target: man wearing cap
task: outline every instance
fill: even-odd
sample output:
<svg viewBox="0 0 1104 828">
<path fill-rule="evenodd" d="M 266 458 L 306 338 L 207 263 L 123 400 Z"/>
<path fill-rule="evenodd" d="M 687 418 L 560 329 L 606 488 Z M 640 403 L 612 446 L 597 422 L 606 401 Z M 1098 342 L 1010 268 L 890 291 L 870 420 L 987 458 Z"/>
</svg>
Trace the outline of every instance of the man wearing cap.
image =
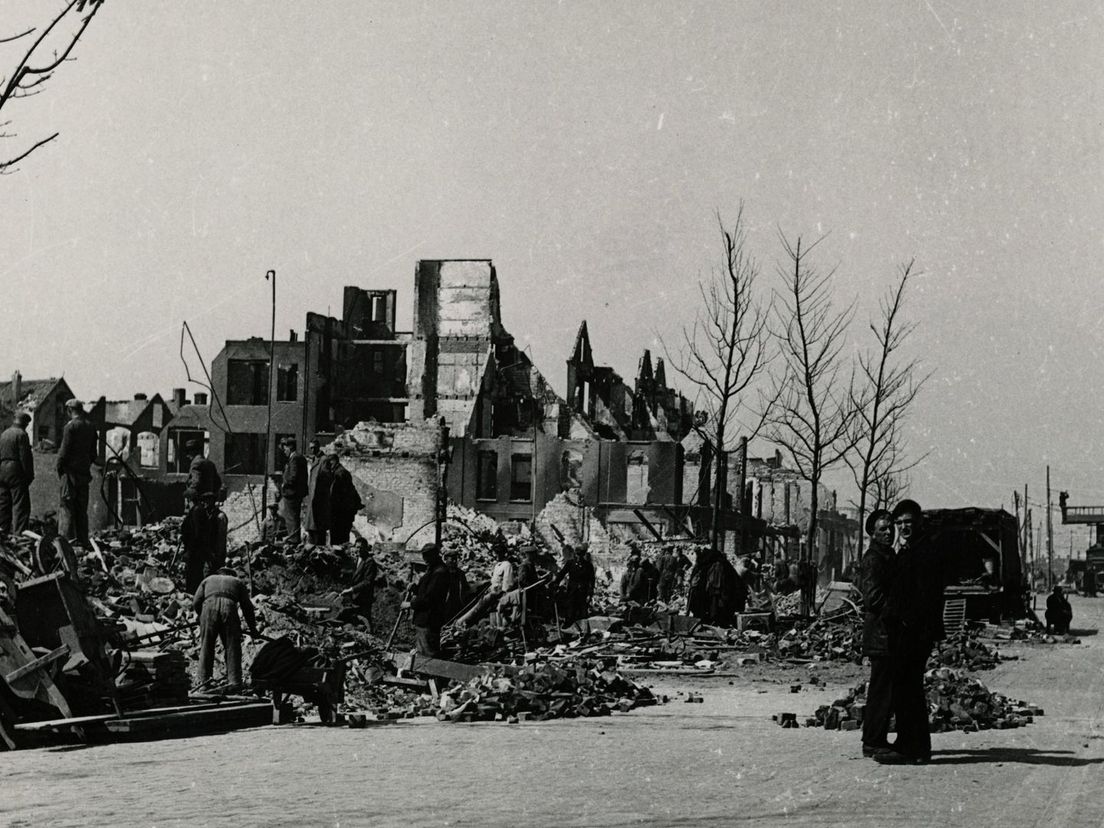
<svg viewBox="0 0 1104 828">
<path fill-rule="evenodd" d="M 240 688 L 242 684 L 241 656 L 242 632 L 239 611 L 244 615 L 248 628 L 254 636 L 258 635 L 254 608 L 246 585 L 230 567 L 224 567 L 202 581 L 195 593 L 193 607 L 200 619 L 200 653 L 199 680 L 201 684 L 208 682 L 212 675 L 216 641 L 221 640 L 226 664 L 227 680 L 230 689 Z"/>
<path fill-rule="evenodd" d="M 12 425 L 0 434 L 0 536 L 22 532 L 28 528 L 30 512 L 30 499 L 29 488 L 34 476 L 33 454 L 26 430 L 31 418 L 24 412 L 17 412 L 14 417 Z"/>
<path fill-rule="evenodd" d="M 434 657 L 439 656 L 441 627 L 448 621 L 446 617 L 450 575 L 435 544 L 426 544 L 420 552 L 428 569 L 418 582 L 415 593 L 409 604 L 413 611 L 413 620 L 416 636 L 416 649 L 419 654 Z"/>
<path fill-rule="evenodd" d="M 936 537 L 924 530 L 922 510 L 916 502 L 906 499 L 897 504 L 892 514 L 899 541 L 893 584 L 885 609 L 889 655 L 892 674 L 892 705 L 896 723 L 897 737 L 891 749 L 876 750 L 874 759 L 883 764 L 925 764 L 930 761 L 931 747 L 927 705 L 923 677 L 933 644 L 944 637 L 942 614 L 943 607 L 944 569 Z"/>
<path fill-rule="evenodd" d="M 196 504 L 205 499 L 218 499 L 222 488 L 222 481 L 214 462 L 204 456 L 202 442 L 197 439 L 187 440 L 184 451 L 192 458 L 189 465 L 189 478 L 185 491 L 185 495 L 192 504 Z"/>
<path fill-rule="evenodd" d="M 301 540 L 301 514 L 303 501 L 308 493 L 308 470 L 306 458 L 297 451 L 295 438 L 284 439 L 283 447 L 286 463 L 280 478 L 280 514 L 286 526 L 288 538 L 295 544 Z"/>
<path fill-rule="evenodd" d="M 860 563 L 860 586 L 863 598 L 863 654 L 870 659 L 870 677 L 867 685 L 866 704 L 863 720 L 862 749 L 864 757 L 873 757 L 877 750 L 890 747 L 887 740 L 889 721 L 892 711 L 892 670 L 889 655 L 889 640 L 886 620 L 887 602 L 893 588 L 895 555 L 893 548 L 894 530 L 891 513 L 883 508 L 871 513 L 865 522 L 865 530 L 871 541 Z"/>
<path fill-rule="evenodd" d="M 88 516 L 89 487 L 91 480 L 91 465 L 96 462 L 96 430 L 86 418 L 82 402 L 72 399 L 65 404 L 69 419 L 64 428 L 57 456 L 56 467 L 60 483 L 59 524 L 59 534 L 71 541 L 87 546 L 89 542 Z"/>
</svg>

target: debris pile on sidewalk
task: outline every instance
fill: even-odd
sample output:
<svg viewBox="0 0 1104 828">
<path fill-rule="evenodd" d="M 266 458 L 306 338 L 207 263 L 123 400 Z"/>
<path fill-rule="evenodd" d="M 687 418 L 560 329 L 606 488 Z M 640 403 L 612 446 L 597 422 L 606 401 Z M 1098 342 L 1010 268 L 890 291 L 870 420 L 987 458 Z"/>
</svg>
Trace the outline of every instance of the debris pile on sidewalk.
<svg viewBox="0 0 1104 828">
<path fill-rule="evenodd" d="M 927 671 L 924 679 L 929 711 L 929 719 L 932 732 L 943 732 L 952 730 L 969 731 L 1016 728 L 1032 723 L 1034 717 L 1043 715 L 1043 710 L 1037 706 L 1009 699 L 1001 694 L 992 692 L 979 680 L 954 669 L 944 667 Z M 821 707 L 805 722 L 806 726 L 828 729 L 855 730 L 861 727 L 866 707 L 866 682 L 857 685 L 844 697 Z M 780 715 L 774 719 L 784 725 Z"/>
<path fill-rule="evenodd" d="M 433 715 L 440 721 L 457 722 L 488 721 L 544 721 L 552 719 L 603 716 L 615 711 L 625 712 L 659 703 L 651 691 L 620 674 L 607 659 L 572 658 L 560 661 L 539 661 L 520 667 L 489 665 L 486 673 L 464 682 L 455 681 L 437 694 L 379 682 L 382 672 L 360 666 L 353 668 L 354 686 L 348 693 L 348 704 L 358 713 L 370 712 L 377 719 L 407 718 Z"/>
<path fill-rule="evenodd" d="M 810 622 L 798 622 L 777 640 L 777 651 L 780 658 L 805 659 L 820 661 L 844 660 L 849 661 L 862 661 L 862 620 L 852 612 L 838 619 L 817 619 Z"/>
<path fill-rule="evenodd" d="M 1003 658 L 998 653 L 983 643 L 969 630 L 961 630 L 947 635 L 930 657 L 927 665 L 929 669 L 944 667 L 958 668 L 973 671 L 994 669 Z"/>
<path fill-rule="evenodd" d="M 587 717 L 609 715 L 613 709 L 626 712 L 638 707 L 657 704 L 656 700 L 649 690 L 594 661 L 581 660 L 558 665 L 546 662 L 529 665 L 508 676 L 500 669 L 488 675 L 476 678 L 441 695 L 437 719 L 444 721 L 517 721 L 527 719 L 541 721 L 559 718 Z"/>
</svg>

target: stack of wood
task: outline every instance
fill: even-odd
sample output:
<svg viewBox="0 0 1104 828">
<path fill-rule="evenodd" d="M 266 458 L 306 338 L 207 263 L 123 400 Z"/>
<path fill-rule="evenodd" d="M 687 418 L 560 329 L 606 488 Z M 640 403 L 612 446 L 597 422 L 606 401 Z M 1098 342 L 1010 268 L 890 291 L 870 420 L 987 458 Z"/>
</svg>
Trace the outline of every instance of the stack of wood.
<svg viewBox="0 0 1104 828">
<path fill-rule="evenodd" d="M 129 662 L 117 682 L 121 702 L 128 707 L 151 706 L 162 706 L 187 702 L 190 685 L 184 653 L 176 651 L 138 650 L 129 653 Z"/>
</svg>

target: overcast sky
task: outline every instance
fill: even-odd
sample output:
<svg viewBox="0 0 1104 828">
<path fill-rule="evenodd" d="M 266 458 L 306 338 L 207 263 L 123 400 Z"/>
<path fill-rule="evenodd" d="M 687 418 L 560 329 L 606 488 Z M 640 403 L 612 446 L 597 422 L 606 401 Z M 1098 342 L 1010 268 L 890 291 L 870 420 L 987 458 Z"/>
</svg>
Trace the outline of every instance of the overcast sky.
<svg viewBox="0 0 1104 828">
<path fill-rule="evenodd" d="M 714 211 L 731 216 L 743 198 L 766 285 L 777 285 L 778 233 L 828 234 L 817 263 L 838 269 L 835 286 L 842 304 L 858 296 L 855 343 L 899 264 L 914 257 L 925 275 L 908 301 L 908 315 L 919 322 L 911 350 L 933 377 L 912 414 L 910 450 L 927 458 L 913 474 L 912 494 L 926 506 L 1006 505 L 1025 481 L 1042 498 L 1046 463 L 1073 503 L 1104 503 L 1101 378 L 1104 215 L 1104 6 L 1100 2 L 700 3 L 293 3 L 109 2 L 44 93 L 12 110 L 21 137 L 62 136 L 0 181 L 0 282 L 4 296 L 0 373 L 64 374 L 79 396 L 163 392 L 185 383 L 178 353 L 181 321 L 188 320 L 208 361 L 226 339 L 268 334 L 267 268 L 279 271 L 278 331 L 302 327 L 306 310 L 339 312 L 343 284 L 400 288 L 401 326 L 410 326 L 412 277 L 417 258 L 493 258 L 501 281 L 504 321 L 562 393 L 567 356 L 580 320 L 588 319 L 596 358 L 632 379 L 640 352 L 693 317 L 696 279 L 718 260 Z M 0 18 L 4 31 L 41 21 L 43 2 L 5 3 Z"/>
</svg>

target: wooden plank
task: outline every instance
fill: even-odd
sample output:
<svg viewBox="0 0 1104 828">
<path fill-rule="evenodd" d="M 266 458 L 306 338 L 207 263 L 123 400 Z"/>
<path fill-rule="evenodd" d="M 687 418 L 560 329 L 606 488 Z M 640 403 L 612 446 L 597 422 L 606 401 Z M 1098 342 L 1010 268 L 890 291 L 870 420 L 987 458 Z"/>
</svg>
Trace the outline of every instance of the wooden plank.
<svg viewBox="0 0 1104 828">
<path fill-rule="evenodd" d="M 109 713 L 24 723 L 15 726 L 15 730 L 26 731 L 33 731 L 59 729 L 86 724 L 92 724 L 120 718 L 118 713 Z M 236 705 L 229 705 L 225 703 L 215 703 L 180 705 L 132 711 L 123 714 L 124 717 L 139 718 L 146 716 L 154 716 L 189 711 L 199 711 L 212 709 L 220 707 L 240 706 L 240 702 Z M 247 703 L 256 703 L 255 699 L 249 699 Z"/>
<path fill-rule="evenodd" d="M 69 645 L 64 644 L 49 653 L 39 657 L 21 666 L 4 676 L 4 681 L 10 685 L 22 678 L 36 671 L 43 669 L 59 659 L 68 655 L 70 651 Z"/>
<path fill-rule="evenodd" d="M 192 710 L 153 716 L 137 716 L 105 721 L 104 726 L 110 733 L 121 736 L 155 736 L 190 735 L 214 731 L 224 731 L 272 724 L 273 708 L 270 702 L 231 705 L 198 711 Z"/>
</svg>

